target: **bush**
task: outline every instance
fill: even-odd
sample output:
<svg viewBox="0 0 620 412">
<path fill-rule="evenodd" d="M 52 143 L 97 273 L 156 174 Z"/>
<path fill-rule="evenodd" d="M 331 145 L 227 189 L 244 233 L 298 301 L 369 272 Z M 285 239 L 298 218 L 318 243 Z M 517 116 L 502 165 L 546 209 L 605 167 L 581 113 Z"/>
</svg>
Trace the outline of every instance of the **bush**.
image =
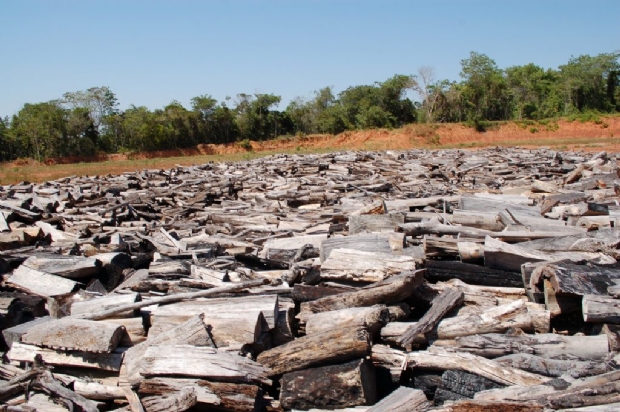
<svg viewBox="0 0 620 412">
<path fill-rule="evenodd" d="M 240 147 L 248 151 L 252 151 L 253 148 L 252 147 L 250 140 L 247 138 L 242 140 L 237 143 Z"/>
</svg>

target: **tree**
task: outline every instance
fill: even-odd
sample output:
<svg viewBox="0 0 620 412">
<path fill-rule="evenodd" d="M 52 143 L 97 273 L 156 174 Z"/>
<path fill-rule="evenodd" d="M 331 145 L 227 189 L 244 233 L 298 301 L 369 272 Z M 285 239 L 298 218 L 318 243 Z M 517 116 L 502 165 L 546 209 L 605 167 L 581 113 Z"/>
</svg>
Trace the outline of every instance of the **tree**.
<svg viewBox="0 0 620 412">
<path fill-rule="evenodd" d="M 464 79 L 462 93 L 468 108 L 468 120 L 502 120 L 510 117 L 509 103 L 509 97 L 506 91 L 505 79 L 502 72 L 497 66 L 494 60 L 485 55 L 472 51 L 469 58 L 461 61 L 462 70 L 459 75 Z"/>
<path fill-rule="evenodd" d="M 65 111 L 57 100 L 43 103 L 27 104 L 14 116 L 11 122 L 11 133 L 21 149 L 19 156 L 28 156 L 40 161 L 46 158 L 58 156 L 64 154 L 63 150 L 67 147 L 64 139 L 66 136 Z"/>
<path fill-rule="evenodd" d="M 424 111 L 424 121 L 431 123 L 434 121 L 434 113 L 437 107 L 437 103 L 443 92 L 448 84 L 447 80 L 439 82 L 435 82 L 435 69 L 430 66 L 423 66 L 418 68 L 417 73 L 412 88 L 418 95 L 421 101 L 421 105 Z"/>
<path fill-rule="evenodd" d="M 105 117 L 117 113 L 118 102 L 114 93 L 107 86 L 90 88 L 86 91 L 68 92 L 64 94 L 61 102 L 67 107 L 71 109 L 82 108 L 87 109 L 96 130 L 99 134 L 103 134 L 102 126 L 105 124 L 103 120 Z"/>
</svg>

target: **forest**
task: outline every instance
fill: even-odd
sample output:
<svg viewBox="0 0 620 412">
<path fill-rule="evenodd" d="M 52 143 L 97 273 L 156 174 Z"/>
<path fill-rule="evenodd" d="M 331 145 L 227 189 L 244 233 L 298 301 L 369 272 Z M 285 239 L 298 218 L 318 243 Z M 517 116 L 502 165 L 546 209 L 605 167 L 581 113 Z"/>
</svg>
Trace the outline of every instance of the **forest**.
<svg viewBox="0 0 620 412">
<path fill-rule="evenodd" d="M 240 94 L 220 102 L 207 94 L 193 97 L 190 109 L 175 100 L 162 109 L 151 110 L 146 107 L 130 105 L 126 110 L 120 110 L 117 98 L 109 87 L 94 87 L 84 91 L 68 92 L 56 100 L 26 104 L 13 116 L 0 117 L 0 162 L 26 157 L 38 160 L 69 156 L 92 156 L 96 154 L 173 149 L 211 143 L 237 143 L 249 147 L 249 140 L 264 140 L 284 136 L 300 136 L 312 134 L 336 134 L 349 130 L 380 128 L 398 128 L 410 123 L 448 123 L 463 122 L 481 130 L 486 121 L 535 120 L 583 115 L 616 113 L 620 111 L 620 52 L 574 57 L 556 69 L 545 69 L 533 63 L 501 69 L 493 59 L 484 54 L 471 52 L 468 58 L 461 60 L 460 80 L 438 80 L 431 66 L 420 67 L 414 75 L 397 74 L 387 80 L 369 85 L 352 86 L 337 94 L 329 87 L 315 91 L 310 98 L 297 97 L 281 110 L 282 97 L 272 94 Z"/>
</svg>

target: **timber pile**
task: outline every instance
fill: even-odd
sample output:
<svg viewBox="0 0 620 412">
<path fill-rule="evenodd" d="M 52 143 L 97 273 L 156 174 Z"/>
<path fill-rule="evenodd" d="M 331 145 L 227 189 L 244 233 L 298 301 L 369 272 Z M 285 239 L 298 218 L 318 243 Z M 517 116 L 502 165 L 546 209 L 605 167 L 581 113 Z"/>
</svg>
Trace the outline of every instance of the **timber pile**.
<svg viewBox="0 0 620 412">
<path fill-rule="evenodd" d="M 6 411 L 274 411 L 291 410 L 404 411 L 471 411 L 616 410 L 620 405 L 620 278 L 619 253 L 620 183 L 617 155 L 498 148 L 467 152 L 457 150 L 327 154 L 301 156 L 279 155 L 252 161 L 142 171 L 115 176 L 70 177 L 40 184 L 23 183 L 0 188 L 0 267 L 2 290 L 0 297 L 4 360 L 0 367 L 0 399 Z"/>
</svg>

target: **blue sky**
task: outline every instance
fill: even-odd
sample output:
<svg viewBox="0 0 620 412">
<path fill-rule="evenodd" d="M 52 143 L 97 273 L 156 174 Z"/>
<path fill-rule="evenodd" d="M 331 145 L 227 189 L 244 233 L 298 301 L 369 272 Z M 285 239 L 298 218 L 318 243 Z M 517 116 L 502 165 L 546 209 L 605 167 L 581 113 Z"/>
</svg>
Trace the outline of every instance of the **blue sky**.
<svg viewBox="0 0 620 412">
<path fill-rule="evenodd" d="M 414 74 L 419 66 L 435 66 L 436 78 L 458 80 L 461 60 L 468 57 L 470 50 L 483 53 L 494 59 L 501 68 L 533 62 L 545 68 L 560 66 L 571 57 L 586 54 L 593 55 L 620 50 L 620 0 L 428 0 L 424 1 L 404 0 L 175 0 L 0 0 L 0 116 L 13 115 L 25 104 L 60 98 L 64 92 L 108 85 L 119 98 L 121 109 L 133 104 L 153 109 L 163 107 L 175 98 L 189 108 L 191 97 L 208 93 L 219 100 L 241 93 L 272 93 L 283 96 L 283 107 L 296 96 L 311 97 L 313 90 L 332 85 L 337 92 L 349 86 L 383 81 L 395 74 Z"/>
</svg>

